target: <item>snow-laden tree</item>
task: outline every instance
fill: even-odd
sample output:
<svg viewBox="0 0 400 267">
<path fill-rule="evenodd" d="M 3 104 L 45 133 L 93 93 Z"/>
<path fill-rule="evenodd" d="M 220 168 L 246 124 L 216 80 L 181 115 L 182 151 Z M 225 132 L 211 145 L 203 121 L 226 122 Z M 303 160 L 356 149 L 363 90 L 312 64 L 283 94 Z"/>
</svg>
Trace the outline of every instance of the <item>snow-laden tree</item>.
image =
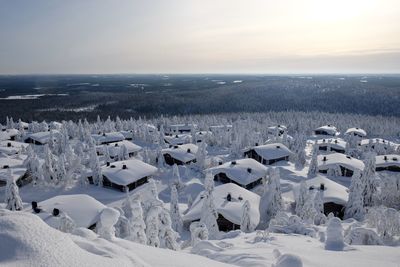
<svg viewBox="0 0 400 267">
<path fill-rule="evenodd" d="M 348 218 L 353 218 L 357 220 L 361 220 L 363 219 L 365 214 L 364 215 L 363 191 L 363 187 L 361 179 L 361 175 L 360 171 L 356 170 L 357 171 L 354 171 L 349 189 L 349 196 L 348 201 L 346 205 L 344 217 L 347 219 Z"/>
<path fill-rule="evenodd" d="M 250 211 L 250 207 L 251 209 L 250 203 L 247 199 L 243 204 L 242 208 L 241 213 L 242 211 L 241 222 L 240 227 L 241 231 L 248 233 L 254 231 L 254 227 L 251 223 L 251 221 L 250 216 L 251 218 Z"/>
<path fill-rule="evenodd" d="M 160 247 L 160 241 L 159 237 L 160 225 L 159 215 L 162 209 L 160 206 L 151 206 L 148 211 L 147 213 L 146 220 L 146 227 L 147 245 L 155 247 Z"/>
<path fill-rule="evenodd" d="M 53 183 L 55 178 L 54 167 L 55 164 L 53 163 L 55 162 L 54 157 L 50 150 L 48 145 L 46 144 L 44 147 L 44 153 L 43 151 L 44 158 L 44 162 L 42 165 L 42 172 L 44 180 L 48 183 Z"/>
<path fill-rule="evenodd" d="M 115 208 L 119 211 L 120 215 L 116 224 L 115 225 L 115 236 L 124 239 L 128 239 L 131 235 L 131 226 L 130 222 L 126 216 L 125 217 L 124 211 L 120 208 Z"/>
<path fill-rule="evenodd" d="M 65 166 L 64 158 L 61 154 L 59 158 L 58 157 L 57 165 L 55 173 L 55 183 L 57 184 L 64 183 L 65 185 L 67 178 L 67 174 Z"/>
<path fill-rule="evenodd" d="M 118 160 L 127 160 L 129 158 L 128 151 L 125 145 L 122 145 L 119 150 Z"/>
<path fill-rule="evenodd" d="M 204 182 L 205 190 L 203 193 L 203 204 L 202 206 L 200 222 L 205 224 L 208 230 L 209 238 L 213 239 L 218 237 L 219 231 L 217 222 L 218 214 L 215 205 L 213 196 L 214 186 L 214 182 L 213 177 L 211 173 L 207 173 L 205 179 L 205 184 Z"/>
<path fill-rule="evenodd" d="M 261 198 L 261 203 L 260 205 L 262 217 L 262 221 L 268 224 L 271 219 L 275 217 L 275 216 L 283 207 L 283 203 L 281 194 L 280 183 L 280 177 L 279 168 L 274 168 L 276 169 L 271 169 L 269 178 L 268 183 L 264 192 Z"/>
<path fill-rule="evenodd" d="M 315 207 L 315 193 L 312 191 L 314 190 L 308 190 L 308 192 L 305 199 L 304 204 L 301 210 L 299 215 L 302 220 L 308 223 L 313 223 L 315 217 L 318 213 Z"/>
<path fill-rule="evenodd" d="M 196 153 L 196 164 L 200 171 L 206 168 L 206 163 L 207 149 L 207 145 L 204 141 L 202 142 L 201 142 Z"/>
<path fill-rule="evenodd" d="M 318 155 L 318 145 L 314 143 L 312 157 L 310 163 L 308 171 L 308 177 L 311 178 L 316 176 L 318 172 L 318 159 L 317 161 Z"/>
<path fill-rule="evenodd" d="M 120 215 L 120 213 L 115 209 L 107 207 L 103 209 L 100 215 L 100 219 L 97 224 L 96 226 L 96 230 L 100 237 L 108 240 L 112 240 L 115 236 L 115 229 L 114 225 L 118 222 L 118 219 Z"/>
<path fill-rule="evenodd" d="M 172 229 L 171 220 L 170 214 L 164 209 L 161 209 L 159 216 L 160 221 L 159 226 L 160 227 L 159 236 L 161 247 L 164 247 L 173 250 L 177 250 L 179 249 L 179 245 L 177 241 L 179 234 Z"/>
<path fill-rule="evenodd" d="M 14 211 L 18 211 L 22 209 L 23 207 L 21 198 L 19 194 L 19 189 L 13 176 L 13 174 L 11 169 L 10 167 L 7 171 L 7 182 L 5 192 L 5 199 L 6 209 L 8 209 Z"/>
<path fill-rule="evenodd" d="M 388 173 L 383 173 L 379 176 L 381 176 L 381 184 L 380 182 L 381 188 L 380 193 L 381 197 L 380 197 L 382 205 L 383 205 L 390 208 L 400 209 L 400 180 L 396 175 L 392 175 Z"/>
<path fill-rule="evenodd" d="M 296 200 L 296 205 L 295 210 L 296 214 L 300 216 L 300 214 L 303 208 L 306 198 L 307 198 L 308 190 L 306 182 L 303 179 L 300 183 L 299 190 Z"/>
<path fill-rule="evenodd" d="M 363 198 L 364 206 L 368 206 L 366 207 L 372 206 L 375 204 L 377 192 L 376 178 L 375 175 L 375 154 L 373 153 L 368 153 L 364 162 L 365 166 L 363 172 L 362 172 L 363 194 Z"/>
<path fill-rule="evenodd" d="M 76 225 L 72 218 L 68 216 L 68 214 L 64 212 L 62 212 L 59 218 L 59 222 L 58 229 L 59 230 L 66 233 L 72 233 L 76 227 Z"/>
<path fill-rule="evenodd" d="M 129 208 L 126 207 L 127 213 L 125 213 L 125 215 L 128 219 L 130 223 L 131 228 L 130 231 L 130 235 L 128 238 L 129 240 L 142 244 L 146 244 L 147 240 L 146 233 L 146 225 L 143 216 L 143 211 L 139 197 L 137 197 L 132 200 L 129 200 Z"/>
<path fill-rule="evenodd" d="M 343 230 L 340 219 L 336 217 L 330 219 L 326 230 L 326 232 L 325 249 L 327 250 L 342 251 L 345 246 L 343 234 Z"/>
<path fill-rule="evenodd" d="M 99 161 L 95 147 L 92 147 L 90 151 L 90 162 L 89 164 L 92 172 L 92 176 L 93 182 L 95 185 L 102 186 L 103 184 L 103 179 L 101 167 Z"/>
<path fill-rule="evenodd" d="M 172 223 L 172 227 L 175 231 L 179 232 L 182 230 L 183 222 L 179 208 L 179 204 L 178 197 L 179 199 L 178 191 L 176 187 L 177 186 L 173 184 L 172 186 L 171 184 L 171 192 L 170 211 L 171 219 Z"/>
<path fill-rule="evenodd" d="M 324 213 L 324 191 L 322 189 L 318 189 L 314 197 L 314 204 L 315 208 L 318 213 Z"/>
<path fill-rule="evenodd" d="M 188 209 L 190 209 L 193 203 L 193 199 L 191 194 L 188 194 L 187 197 L 187 203 Z"/>
<path fill-rule="evenodd" d="M 174 164 L 172 170 L 172 175 L 171 184 L 175 185 L 178 191 L 182 189 L 184 185 L 181 180 L 181 179 L 178 166 L 177 164 Z"/>
<path fill-rule="evenodd" d="M 200 241 L 205 240 L 208 240 L 208 231 L 206 225 L 197 221 L 198 222 L 195 222 L 191 223 L 190 227 L 191 239 L 191 246 L 197 245 L 196 244 Z"/>
</svg>

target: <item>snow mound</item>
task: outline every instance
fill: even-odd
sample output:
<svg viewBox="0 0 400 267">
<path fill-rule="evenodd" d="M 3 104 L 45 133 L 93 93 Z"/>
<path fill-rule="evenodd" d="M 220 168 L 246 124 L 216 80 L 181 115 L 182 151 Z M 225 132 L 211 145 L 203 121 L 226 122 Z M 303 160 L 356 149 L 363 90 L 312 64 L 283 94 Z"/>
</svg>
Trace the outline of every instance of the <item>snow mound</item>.
<svg viewBox="0 0 400 267">
<path fill-rule="evenodd" d="M 32 214 L 23 212 L 12 212 L 5 210 L 0 210 L 0 252 L 0 266 L 57 266 L 95 266 L 99 267 L 104 266 L 147 266 L 138 258 L 134 260 L 122 257 L 109 253 L 99 256 L 81 248 L 74 242 L 69 234 L 65 234 L 50 227 L 46 224 L 38 217 Z"/>
<path fill-rule="evenodd" d="M 277 259 L 276 263 L 271 266 L 273 267 L 302 267 L 303 265 L 301 260 L 298 256 L 291 254 L 284 254 L 280 256 Z"/>
<path fill-rule="evenodd" d="M 191 251 L 192 253 L 201 255 L 208 254 L 209 254 L 210 251 L 219 252 L 223 251 L 224 249 L 217 245 L 209 241 L 205 240 L 195 243 L 197 244 L 195 245 L 194 245 Z"/>
</svg>

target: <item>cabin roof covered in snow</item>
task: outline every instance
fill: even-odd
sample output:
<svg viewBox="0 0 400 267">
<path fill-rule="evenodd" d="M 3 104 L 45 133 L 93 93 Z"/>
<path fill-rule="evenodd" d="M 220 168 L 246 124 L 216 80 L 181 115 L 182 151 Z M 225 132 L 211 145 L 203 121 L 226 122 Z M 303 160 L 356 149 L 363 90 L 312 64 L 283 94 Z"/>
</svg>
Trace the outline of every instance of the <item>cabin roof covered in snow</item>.
<svg viewBox="0 0 400 267">
<path fill-rule="evenodd" d="M 352 157 L 344 155 L 345 154 L 339 153 L 331 153 L 333 154 L 322 155 L 318 155 L 318 168 L 321 170 L 325 170 L 336 165 L 339 165 L 344 167 L 350 170 L 357 170 L 355 169 L 362 171 L 364 168 L 364 164 L 362 161 Z M 323 159 L 326 158 L 326 160 Z"/>
<path fill-rule="evenodd" d="M 22 147 L 26 147 L 30 145 L 28 144 L 19 142 L 8 140 L 4 141 L 0 141 L 0 153 L 3 153 L 7 155 L 12 155 L 16 154 L 20 151 Z"/>
<path fill-rule="evenodd" d="M 93 134 L 92 137 L 98 145 L 99 144 L 108 143 L 121 141 L 124 140 L 125 140 L 125 138 L 123 134 L 119 132 L 109 132 L 111 133 L 97 134 Z"/>
<path fill-rule="evenodd" d="M 315 131 L 323 131 L 329 134 L 330 135 L 337 135 L 338 133 L 338 131 L 336 127 L 332 125 L 326 125 L 319 127 L 314 130 Z"/>
<path fill-rule="evenodd" d="M 9 157 L 1 157 L 0 155 L 0 169 L 2 169 L 6 166 L 10 167 L 11 168 L 18 167 L 22 167 L 23 161 L 23 160 L 15 158 Z"/>
<path fill-rule="evenodd" d="M 12 169 L 12 176 L 15 181 L 17 181 L 25 175 L 27 171 L 27 169 L 22 167 L 15 167 L 13 168 Z M 6 182 L 7 182 L 8 178 L 8 169 L 0 169 L 0 180 Z"/>
<path fill-rule="evenodd" d="M 250 218 L 252 226 L 257 226 L 260 220 L 259 206 L 260 202 L 260 196 L 235 184 L 231 183 L 220 185 L 215 187 L 213 193 L 214 204 L 217 211 L 221 215 L 228 220 L 236 224 L 240 225 L 241 221 L 242 211 L 242 207 L 246 200 L 248 200 L 250 204 Z M 204 191 L 197 196 L 188 212 L 183 216 L 183 221 L 192 221 L 200 219 L 201 217 L 202 208 L 204 199 L 203 200 Z M 231 193 L 231 201 L 227 201 L 227 195 Z M 239 199 L 240 196 L 242 200 Z"/>
<path fill-rule="evenodd" d="M 127 160 L 121 161 L 111 163 L 110 166 L 102 166 L 102 174 L 113 183 L 124 186 L 128 185 L 141 179 L 142 178 L 153 175 L 157 172 L 157 168 L 142 161 L 135 159 L 131 159 Z M 123 169 L 123 165 L 126 165 L 126 169 Z"/>
<path fill-rule="evenodd" d="M 352 127 L 354 128 L 350 128 L 346 130 L 345 135 L 354 134 L 356 134 L 360 136 L 365 137 L 367 134 L 365 130 L 357 127 Z"/>
<path fill-rule="evenodd" d="M 393 145 L 394 143 L 384 139 L 380 138 L 373 138 L 369 139 L 365 139 L 361 140 L 360 144 L 362 145 L 360 146 L 367 146 L 371 143 L 372 144 L 378 144 L 389 145 L 389 144 Z"/>
<path fill-rule="evenodd" d="M 190 134 L 175 134 L 177 135 L 167 136 L 169 135 L 164 136 L 164 139 L 168 144 L 173 145 L 177 145 L 181 144 L 188 143 L 191 141 L 192 137 Z"/>
<path fill-rule="evenodd" d="M 346 141 L 342 140 L 344 139 L 336 138 L 331 138 L 327 139 L 321 139 L 317 140 L 317 145 L 320 146 L 329 146 L 334 148 L 337 149 L 345 150 L 346 146 Z"/>
<path fill-rule="evenodd" d="M 60 213 L 65 212 L 75 223 L 77 227 L 82 227 L 87 228 L 94 224 L 98 221 L 100 213 L 106 206 L 92 197 L 88 195 L 84 194 L 78 194 L 74 195 L 62 195 L 56 196 L 38 203 L 38 207 L 43 210 L 39 213 L 37 215 L 44 221 L 48 224 L 53 227 L 58 227 L 59 223 L 59 217 L 54 217 L 52 214 L 53 209 L 56 208 L 60 210 Z"/>
<path fill-rule="evenodd" d="M 269 160 L 277 159 L 280 158 L 290 156 L 292 153 L 286 146 L 281 143 L 271 143 L 273 144 L 269 144 L 258 146 L 256 146 L 246 150 L 247 151 L 254 149 L 254 151 L 264 159 Z"/>
<path fill-rule="evenodd" d="M 163 149 L 162 152 L 164 154 L 168 154 L 172 157 L 180 161 L 185 163 L 193 160 L 196 159 L 196 154 L 198 150 L 198 146 L 190 143 L 191 144 L 188 144 L 178 145 L 171 148 Z M 187 151 L 190 150 L 190 152 Z"/>
<path fill-rule="evenodd" d="M 320 190 L 321 183 L 322 184 L 324 185 L 323 201 L 324 203 L 331 202 L 342 205 L 346 205 L 346 204 L 348 200 L 348 189 L 344 186 L 337 183 L 324 176 L 319 175 L 316 177 L 305 181 L 309 189 L 311 186 L 315 189 L 312 190 Z"/>
<path fill-rule="evenodd" d="M 269 169 L 257 161 L 250 158 L 243 159 L 235 160 L 236 165 L 231 162 L 227 162 L 221 165 L 213 167 L 208 169 L 214 175 L 221 173 L 226 173 L 227 177 L 236 182 L 242 185 L 246 185 L 251 183 L 265 176 Z"/>
<path fill-rule="evenodd" d="M 60 133 L 58 130 L 49 130 L 51 131 L 41 132 L 34 133 L 28 134 L 25 138 L 25 140 L 29 138 L 31 138 L 31 139 L 41 143 L 44 144 L 48 143 L 48 142 L 50 138 L 51 133 L 55 136 Z"/>
<path fill-rule="evenodd" d="M 127 150 L 128 153 L 135 153 L 142 150 L 142 147 L 131 142 L 127 140 L 122 140 L 124 141 L 121 141 L 109 144 L 105 144 L 99 147 L 100 151 L 101 150 L 106 147 L 107 148 L 110 155 L 111 156 L 113 157 L 119 154 L 119 152 L 122 146 L 125 146 Z"/>
<path fill-rule="evenodd" d="M 376 167 L 384 167 L 395 166 L 399 166 L 400 168 L 400 155 L 393 154 L 390 154 L 386 155 L 380 155 L 376 156 Z"/>
</svg>

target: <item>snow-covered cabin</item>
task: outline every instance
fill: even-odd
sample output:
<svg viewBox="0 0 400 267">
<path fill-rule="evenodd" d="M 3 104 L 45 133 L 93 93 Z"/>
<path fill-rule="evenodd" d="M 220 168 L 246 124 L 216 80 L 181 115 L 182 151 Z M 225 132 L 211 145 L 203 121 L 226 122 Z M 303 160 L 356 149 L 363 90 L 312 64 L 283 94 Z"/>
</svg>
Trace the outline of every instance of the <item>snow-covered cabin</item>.
<svg viewBox="0 0 400 267">
<path fill-rule="evenodd" d="M 123 192 L 130 191 L 148 182 L 148 179 L 152 177 L 157 171 L 157 168 L 142 161 L 135 159 L 130 159 L 128 160 L 115 162 L 111 163 L 107 163 L 107 165 L 102 167 L 103 181 L 103 186 L 119 190 Z"/>
<path fill-rule="evenodd" d="M 198 150 L 198 146 L 193 144 L 184 144 L 182 145 L 176 145 L 170 148 L 164 149 L 162 151 L 166 164 L 171 165 L 177 164 L 178 165 L 183 165 L 193 163 L 197 162 L 196 161 L 196 154 Z"/>
<path fill-rule="evenodd" d="M 250 158 L 254 159 L 261 163 L 265 165 L 270 165 L 276 162 L 281 161 L 288 161 L 289 157 L 292 153 L 289 148 L 288 148 L 284 145 L 280 143 L 271 143 L 273 144 L 268 144 L 259 146 L 255 146 L 251 148 L 244 151 L 244 156 Z"/>
<path fill-rule="evenodd" d="M 331 153 L 333 154 L 322 155 L 318 155 L 318 169 L 320 173 L 327 173 L 329 169 L 336 169 L 340 168 L 341 176 L 351 177 L 355 170 L 363 171 L 364 167 L 364 163 L 360 160 L 340 153 Z"/>
<path fill-rule="evenodd" d="M 52 130 L 51 131 L 32 133 L 27 135 L 24 141 L 25 143 L 29 143 L 37 145 L 44 145 L 48 143 L 50 139 L 51 134 L 52 132 L 54 139 L 60 132 L 56 130 Z"/>
<path fill-rule="evenodd" d="M 20 131 L 16 129 L 5 129 L 4 131 L 0 132 L 0 140 L 10 140 L 14 141 L 16 138 L 20 133 Z"/>
<path fill-rule="evenodd" d="M 344 208 L 348 200 L 348 189 L 344 186 L 337 183 L 325 177 L 321 176 L 318 176 L 312 179 L 306 180 L 306 183 L 309 189 L 314 191 L 318 190 L 323 191 L 323 195 L 324 213 L 327 215 L 332 212 L 337 217 L 343 218 Z"/>
<path fill-rule="evenodd" d="M 8 157 L 4 157 L 0 156 L 0 169 L 5 169 L 9 168 L 22 167 L 23 163 L 23 160 L 16 158 Z"/>
<path fill-rule="evenodd" d="M 395 145 L 391 142 L 387 140 L 379 138 L 372 138 L 370 139 L 364 139 L 360 141 L 358 145 L 359 147 L 360 148 L 365 151 L 368 150 L 372 150 L 378 153 L 379 154 L 386 154 L 385 152 L 392 146 L 394 146 Z"/>
<path fill-rule="evenodd" d="M 317 140 L 317 145 L 319 150 L 322 151 L 331 151 L 344 154 L 346 149 L 346 143 L 344 140 L 337 138 L 331 138 L 327 139 L 321 139 Z"/>
<path fill-rule="evenodd" d="M 95 229 L 97 223 L 101 212 L 106 206 L 89 195 L 83 194 L 78 194 L 74 195 L 59 195 L 38 203 L 36 208 L 32 207 L 32 212 L 38 216 L 49 225 L 54 228 L 58 228 L 60 223 L 60 214 L 65 213 L 73 220 L 76 226 L 91 229 Z M 31 206 L 36 206 L 33 202 Z"/>
<path fill-rule="evenodd" d="M 339 135 L 339 133 L 336 127 L 332 125 L 328 124 L 329 125 L 326 125 L 319 127 L 314 130 L 314 134 L 317 135 L 331 136 L 335 136 Z"/>
<path fill-rule="evenodd" d="M 125 130 L 119 132 L 124 136 L 125 140 L 133 140 L 133 132 L 132 130 L 128 131 L 123 131 Z"/>
<path fill-rule="evenodd" d="M 0 141 L 0 153 L 2 153 L 9 156 L 14 155 L 20 152 L 22 148 L 27 148 L 25 147 L 30 146 L 28 144 L 14 141 L 9 140 L 7 141 Z"/>
<path fill-rule="evenodd" d="M 27 169 L 23 167 L 13 167 L 12 170 L 12 177 L 16 182 L 16 184 L 20 187 L 24 186 L 32 181 L 32 179 L 28 173 L 27 174 Z M 1 169 L 0 170 L 0 187 L 5 186 L 9 177 L 8 176 L 8 168 L 3 168 Z"/>
<path fill-rule="evenodd" d="M 267 175 L 268 168 L 263 165 L 255 160 L 250 158 L 242 159 L 236 160 L 219 165 L 208 169 L 214 176 L 214 180 L 223 183 L 234 183 L 240 186 L 249 190 L 262 183 L 263 178 Z"/>
<path fill-rule="evenodd" d="M 251 224 L 254 228 L 259 224 L 260 218 L 259 208 L 260 200 L 260 196 L 233 183 L 228 183 L 222 185 L 216 186 L 213 191 L 213 195 L 214 205 L 218 214 L 217 222 L 220 231 L 228 231 L 240 229 L 242 213 L 242 207 L 246 200 L 250 202 L 250 218 Z M 200 220 L 204 198 L 204 191 L 197 196 L 189 210 L 182 216 L 185 224 Z"/>
<path fill-rule="evenodd" d="M 388 155 L 380 155 L 376 156 L 376 171 L 383 171 L 388 170 L 386 171 L 400 172 L 400 155 L 390 154 Z"/>
<path fill-rule="evenodd" d="M 184 124 L 178 124 L 170 125 L 165 128 L 165 133 L 171 135 L 187 133 L 190 133 L 192 130 L 192 128 L 196 129 L 197 125 L 193 124 L 186 123 Z"/>
<path fill-rule="evenodd" d="M 108 149 L 109 154 L 112 159 L 118 156 L 120 152 L 121 147 L 124 146 L 126 147 L 128 154 L 129 157 L 133 157 L 137 155 L 140 150 L 141 152 L 142 148 L 142 147 L 131 142 L 126 140 L 121 141 L 113 143 L 108 143 L 104 145 L 100 146 L 96 148 L 98 155 L 102 155 L 104 153 L 104 149 Z"/>
<path fill-rule="evenodd" d="M 196 143 L 200 143 L 207 140 L 207 138 L 209 138 L 212 134 L 212 132 L 210 131 L 197 131 L 195 135 L 195 139 Z"/>
<path fill-rule="evenodd" d="M 186 144 L 191 142 L 192 138 L 193 137 L 189 134 L 176 134 L 174 135 L 168 135 L 164 136 L 164 141 L 168 144 L 172 146 L 177 145 L 181 145 Z"/>
<path fill-rule="evenodd" d="M 92 137 L 96 143 L 98 145 L 112 143 L 119 142 L 125 140 L 125 138 L 123 134 L 119 132 L 112 132 L 108 133 L 98 134 L 93 134 Z"/>
<path fill-rule="evenodd" d="M 355 136 L 358 137 L 363 138 L 367 136 L 367 134 L 365 130 L 357 127 L 352 127 L 354 128 L 350 128 L 346 130 L 345 135 L 351 136 Z"/>
<path fill-rule="evenodd" d="M 276 135 L 280 136 L 284 134 L 286 131 L 287 133 L 287 127 L 284 125 L 275 125 L 277 126 L 272 126 L 268 127 L 267 132 L 270 135 L 276 136 Z"/>
</svg>

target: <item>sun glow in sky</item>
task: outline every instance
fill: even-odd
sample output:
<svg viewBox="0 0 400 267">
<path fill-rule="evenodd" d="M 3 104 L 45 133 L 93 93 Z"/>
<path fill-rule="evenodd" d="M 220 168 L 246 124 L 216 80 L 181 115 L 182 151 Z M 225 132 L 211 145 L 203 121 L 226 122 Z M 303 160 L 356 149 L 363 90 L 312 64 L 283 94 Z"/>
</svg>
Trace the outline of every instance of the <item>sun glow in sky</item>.
<svg viewBox="0 0 400 267">
<path fill-rule="evenodd" d="M 396 0 L 203 0 L 125 0 L 109 1 L 105 0 L 67 1 L 58 0 L 14 1 L 0 0 L 0 73 L 220 73 L 333 73 L 358 72 L 369 73 L 400 72 L 400 1 Z"/>
</svg>

